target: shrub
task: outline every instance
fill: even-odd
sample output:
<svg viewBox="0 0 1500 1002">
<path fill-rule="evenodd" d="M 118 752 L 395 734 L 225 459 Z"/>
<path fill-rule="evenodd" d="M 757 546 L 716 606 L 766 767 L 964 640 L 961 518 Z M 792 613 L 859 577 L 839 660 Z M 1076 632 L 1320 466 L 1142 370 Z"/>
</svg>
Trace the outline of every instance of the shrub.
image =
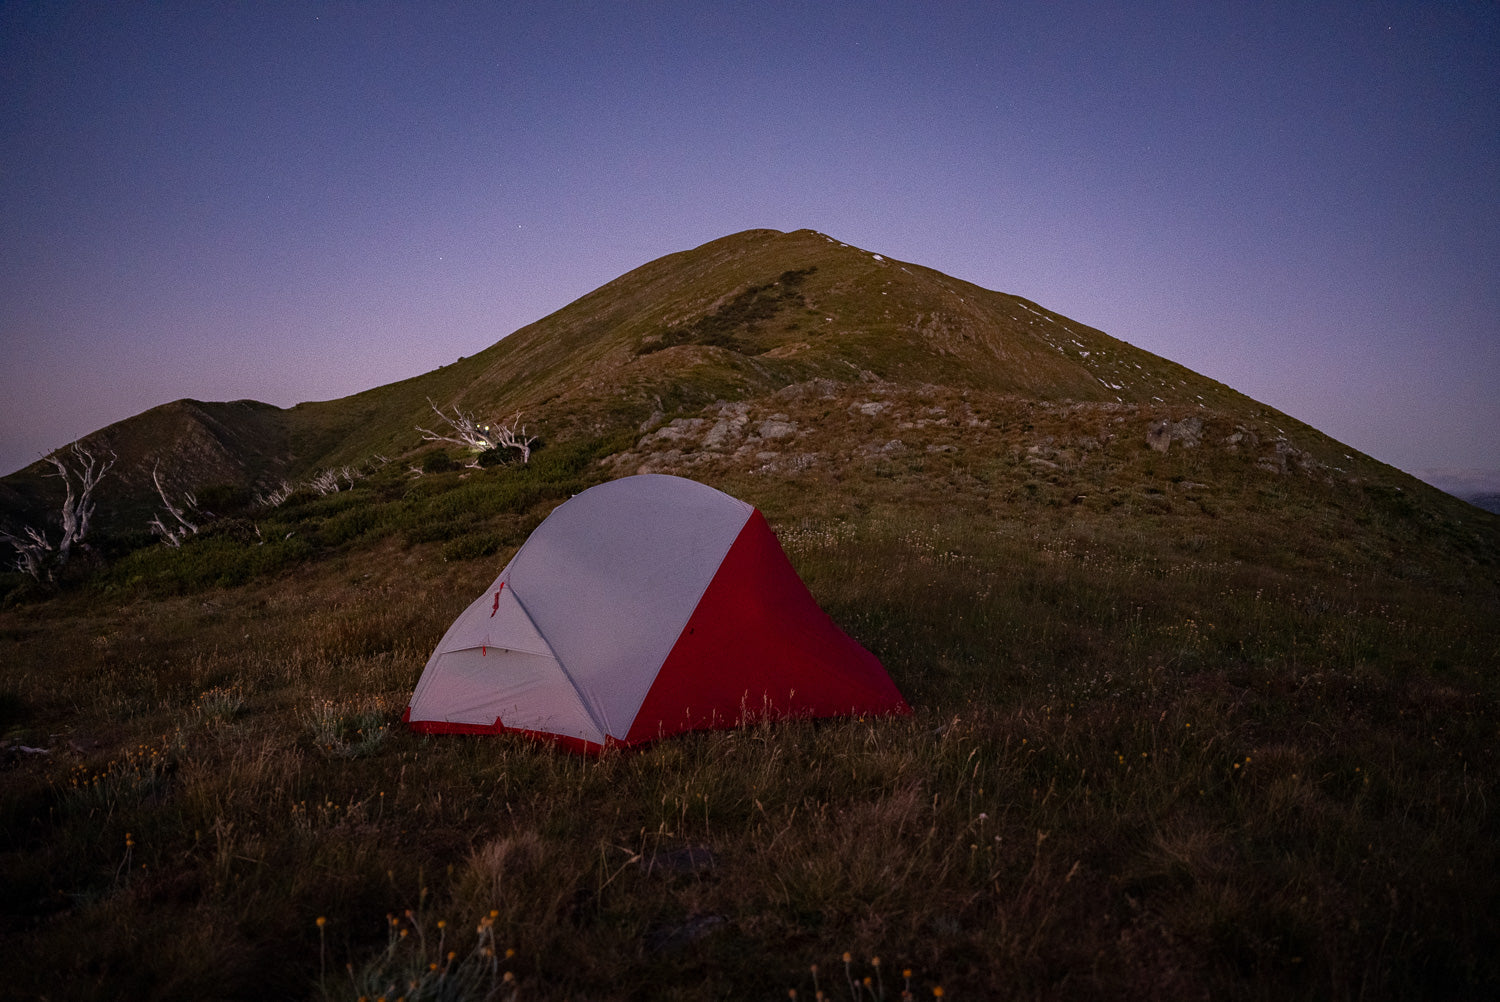
<svg viewBox="0 0 1500 1002">
<path fill-rule="evenodd" d="M 458 465 L 446 451 L 436 450 L 424 456 L 422 463 L 422 469 L 424 473 L 438 473 L 447 472 L 457 469 Z"/>
<path fill-rule="evenodd" d="M 240 513 L 249 508 L 252 502 L 252 493 L 246 486 L 233 484 L 215 484 L 198 488 L 194 493 L 198 501 L 197 507 L 200 511 L 210 512 L 219 517 Z"/>
</svg>

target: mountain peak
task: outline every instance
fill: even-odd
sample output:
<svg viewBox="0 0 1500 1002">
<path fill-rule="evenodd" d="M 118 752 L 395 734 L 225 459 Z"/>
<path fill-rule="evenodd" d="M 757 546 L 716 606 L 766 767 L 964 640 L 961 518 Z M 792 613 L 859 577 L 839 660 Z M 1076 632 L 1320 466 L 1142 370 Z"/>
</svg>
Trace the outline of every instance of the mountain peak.
<svg viewBox="0 0 1500 1002">
<path fill-rule="evenodd" d="M 810 386 L 855 388 L 877 386 L 897 396 L 930 389 L 1055 406 L 1119 407 L 1144 443 L 1149 425 L 1197 418 L 1246 450 L 1253 439 L 1263 461 L 1283 471 L 1295 452 L 1333 469 L 1352 451 L 1212 380 L 1016 295 L 988 290 L 928 268 L 851 245 L 819 231 L 757 228 L 734 233 L 648 262 L 471 356 L 424 374 L 337 400 L 307 403 L 285 410 L 251 401 L 212 403 L 184 400 L 163 405 L 87 437 L 120 456 L 116 510 L 135 517 L 152 503 L 151 465 L 161 461 L 182 488 L 213 482 L 254 489 L 333 466 L 407 456 L 429 447 L 416 428 L 431 424 L 433 406 L 494 418 L 518 414 L 548 441 L 603 434 L 681 417 L 716 425 L 721 407 Z M 48 489 L 35 468 L 6 479 L 12 509 L 44 504 Z"/>
</svg>

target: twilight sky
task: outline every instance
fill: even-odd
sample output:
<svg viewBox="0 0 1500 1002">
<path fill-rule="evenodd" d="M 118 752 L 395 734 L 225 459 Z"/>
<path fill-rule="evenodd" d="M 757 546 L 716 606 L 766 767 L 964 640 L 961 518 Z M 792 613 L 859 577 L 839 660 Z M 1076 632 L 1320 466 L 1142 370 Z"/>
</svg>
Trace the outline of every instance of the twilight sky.
<svg viewBox="0 0 1500 1002">
<path fill-rule="evenodd" d="M 1209 3 L 415 3 L 73 4 L 0 1 L 0 474 L 102 426 L 177 397 L 295 402 L 337 397 L 428 370 L 478 350 L 647 260 L 750 227 L 815 228 L 855 245 L 1023 296 L 1224 382 L 1406 471 L 1467 470 L 1500 484 L 1500 7 L 1490 2 Z"/>
</svg>

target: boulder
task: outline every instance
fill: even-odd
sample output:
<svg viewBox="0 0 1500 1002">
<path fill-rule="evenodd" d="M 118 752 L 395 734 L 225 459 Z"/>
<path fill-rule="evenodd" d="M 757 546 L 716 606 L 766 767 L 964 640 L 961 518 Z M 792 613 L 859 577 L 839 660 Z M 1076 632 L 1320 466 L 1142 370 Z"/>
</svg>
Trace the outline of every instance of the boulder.
<svg viewBox="0 0 1500 1002">
<path fill-rule="evenodd" d="M 1149 447 L 1158 452 L 1166 453 L 1173 441 L 1179 442 L 1185 447 L 1194 447 L 1200 444 L 1203 430 L 1203 423 L 1201 418 L 1194 416 L 1175 422 L 1165 419 L 1152 424 L 1147 431 L 1146 440 Z"/>
</svg>

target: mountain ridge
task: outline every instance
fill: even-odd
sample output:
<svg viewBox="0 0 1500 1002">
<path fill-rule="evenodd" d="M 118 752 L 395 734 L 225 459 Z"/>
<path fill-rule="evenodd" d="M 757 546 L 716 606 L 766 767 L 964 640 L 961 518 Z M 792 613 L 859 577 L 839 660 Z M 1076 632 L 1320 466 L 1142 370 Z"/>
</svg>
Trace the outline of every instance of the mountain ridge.
<svg viewBox="0 0 1500 1002">
<path fill-rule="evenodd" d="M 430 446 L 416 429 L 439 421 L 432 408 L 460 409 L 491 421 L 517 419 L 547 442 L 649 425 L 818 380 L 838 385 L 936 386 L 1021 399 L 1136 408 L 1139 433 L 1198 415 L 1228 427 L 1222 438 L 1252 435 L 1278 464 L 1290 450 L 1344 476 L 1380 477 L 1409 487 L 1419 483 L 1224 385 L 1019 296 L 987 289 L 922 266 L 862 249 L 813 230 L 750 229 L 651 260 L 455 363 L 344 397 L 281 408 L 257 402 L 172 401 L 83 437 L 83 444 L 119 456 L 108 491 L 101 487 L 100 526 L 142 525 L 156 501 L 150 470 L 157 466 L 172 489 L 232 488 L 244 494 L 377 458 L 410 462 Z M 34 522 L 56 505 L 60 487 L 40 463 L 0 480 L 0 508 L 11 522 Z"/>
</svg>

